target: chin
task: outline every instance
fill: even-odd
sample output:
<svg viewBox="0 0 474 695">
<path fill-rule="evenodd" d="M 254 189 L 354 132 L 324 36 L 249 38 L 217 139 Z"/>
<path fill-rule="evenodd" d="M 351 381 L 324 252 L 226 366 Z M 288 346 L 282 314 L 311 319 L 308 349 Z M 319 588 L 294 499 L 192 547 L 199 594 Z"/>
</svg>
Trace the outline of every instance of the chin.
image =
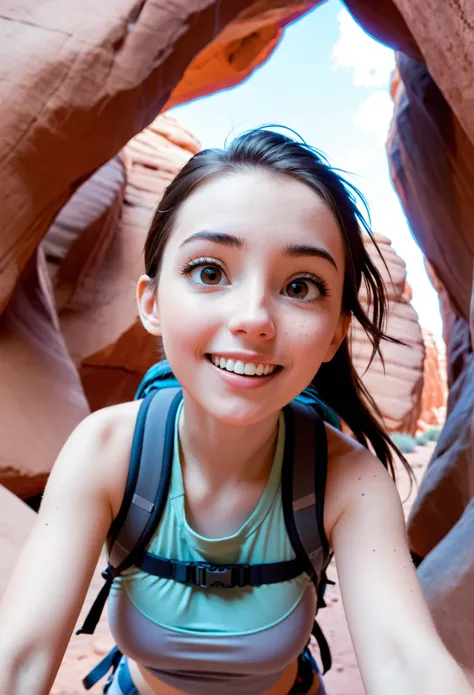
<svg viewBox="0 0 474 695">
<path fill-rule="evenodd" d="M 232 403 L 233 399 L 229 397 L 224 399 L 221 403 L 217 402 L 212 403 L 202 403 L 201 405 L 208 415 L 224 425 L 236 427 L 248 427 L 259 423 L 280 412 L 281 408 L 275 408 L 275 404 L 271 407 L 261 403 L 255 403 L 243 402 L 237 399 Z"/>
</svg>

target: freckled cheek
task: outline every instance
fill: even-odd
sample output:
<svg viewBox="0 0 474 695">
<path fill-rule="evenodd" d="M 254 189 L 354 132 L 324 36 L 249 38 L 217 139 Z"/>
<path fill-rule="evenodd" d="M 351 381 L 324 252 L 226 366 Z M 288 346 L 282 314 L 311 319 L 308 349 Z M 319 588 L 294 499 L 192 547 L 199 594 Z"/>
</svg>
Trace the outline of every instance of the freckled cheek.
<svg viewBox="0 0 474 695">
<path fill-rule="evenodd" d="M 310 355 L 312 359 L 316 358 L 319 352 L 324 353 L 329 345 L 332 337 L 332 326 L 327 316 L 321 315 L 312 315 L 295 318 L 287 323 L 284 330 L 285 336 L 285 341 L 289 341 L 293 349 L 297 351 L 301 356 L 306 353 Z"/>
</svg>

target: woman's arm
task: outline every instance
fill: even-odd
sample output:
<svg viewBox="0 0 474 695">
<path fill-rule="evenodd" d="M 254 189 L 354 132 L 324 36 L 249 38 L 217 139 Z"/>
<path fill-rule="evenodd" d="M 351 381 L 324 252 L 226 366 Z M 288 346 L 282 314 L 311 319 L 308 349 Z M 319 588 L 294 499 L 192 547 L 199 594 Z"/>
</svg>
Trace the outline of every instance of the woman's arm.
<svg viewBox="0 0 474 695">
<path fill-rule="evenodd" d="M 108 409 L 90 416 L 80 424 L 67 441 L 51 473 L 37 520 L 21 554 L 0 604 L 0 695 L 48 695 L 52 686 L 83 602 L 112 518 L 111 489 L 118 481 L 123 487 L 126 482 L 116 459 L 119 444 L 122 448 L 132 436 L 121 427 L 117 433 L 113 423 L 114 418 Z"/>
<path fill-rule="evenodd" d="M 403 512 L 396 488 L 388 474 L 377 459 L 364 448 L 343 456 L 333 468 L 328 479 L 328 492 L 331 499 L 338 497 L 338 507 L 341 511 L 331 530 L 330 536 L 335 555 L 344 606 L 363 681 L 368 695 L 446 695 L 470 695 L 474 693 L 463 672 L 442 644 L 431 618 L 408 549 Z"/>
</svg>

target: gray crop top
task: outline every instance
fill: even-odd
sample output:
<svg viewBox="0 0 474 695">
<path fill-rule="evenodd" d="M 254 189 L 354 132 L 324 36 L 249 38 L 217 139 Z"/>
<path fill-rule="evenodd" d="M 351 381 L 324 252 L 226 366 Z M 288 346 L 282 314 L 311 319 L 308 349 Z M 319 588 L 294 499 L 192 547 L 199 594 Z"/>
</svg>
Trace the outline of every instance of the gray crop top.
<svg viewBox="0 0 474 695">
<path fill-rule="evenodd" d="M 109 600 L 109 624 L 117 645 L 123 653 L 147 668 L 165 683 L 182 691 L 188 695 L 261 695 L 278 681 L 287 665 L 293 661 L 302 652 L 311 632 L 316 608 L 315 590 L 309 585 L 303 597 L 293 612 L 277 625 L 256 633 L 240 636 L 223 636 L 178 632 L 161 626 L 150 620 L 137 609 L 123 591 L 117 592 Z"/>
</svg>

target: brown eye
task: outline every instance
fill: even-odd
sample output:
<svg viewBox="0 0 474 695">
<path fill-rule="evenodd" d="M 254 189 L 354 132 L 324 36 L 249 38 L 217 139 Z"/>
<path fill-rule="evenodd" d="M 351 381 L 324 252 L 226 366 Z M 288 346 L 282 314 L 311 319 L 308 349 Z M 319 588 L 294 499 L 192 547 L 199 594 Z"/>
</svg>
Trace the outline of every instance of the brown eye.
<svg viewBox="0 0 474 695">
<path fill-rule="evenodd" d="M 222 278 L 222 273 L 219 268 L 213 267 L 206 267 L 201 270 L 200 274 L 200 278 L 203 284 L 212 285 L 218 285 Z"/>
<path fill-rule="evenodd" d="M 324 280 L 314 277 L 303 277 L 295 278 L 284 287 L 283 294 L 288 297 L 306 303 L 316 302 L 323 297 L 329 296 L 328 288 Z"/>
<path fill-rule="evenodd" d="M 303 299 L 307 296 L 308 292 L 308 283 L 300 280 L 295 280 L 290 283 L 286 286 L 287 295 L 292 298 L 299 299 Z"/>
<path fill-rule="evenodd" d="M 200 264 L 193 269 L 190 273 L 191 277 L 197 284 L 209 286 L 216 286 L 225 283 L 226 279 L 222 270 L 217 266 Z"/>
<path fill-rule="evenodd" d="M 216 261 L 203 257 L 189 261 L 181 270 L 182 275 L 187 276 L 197 285 L 210 287 L 214 286 L 229 285 L 230 283 L 224 271 Z"/>
</svg>

